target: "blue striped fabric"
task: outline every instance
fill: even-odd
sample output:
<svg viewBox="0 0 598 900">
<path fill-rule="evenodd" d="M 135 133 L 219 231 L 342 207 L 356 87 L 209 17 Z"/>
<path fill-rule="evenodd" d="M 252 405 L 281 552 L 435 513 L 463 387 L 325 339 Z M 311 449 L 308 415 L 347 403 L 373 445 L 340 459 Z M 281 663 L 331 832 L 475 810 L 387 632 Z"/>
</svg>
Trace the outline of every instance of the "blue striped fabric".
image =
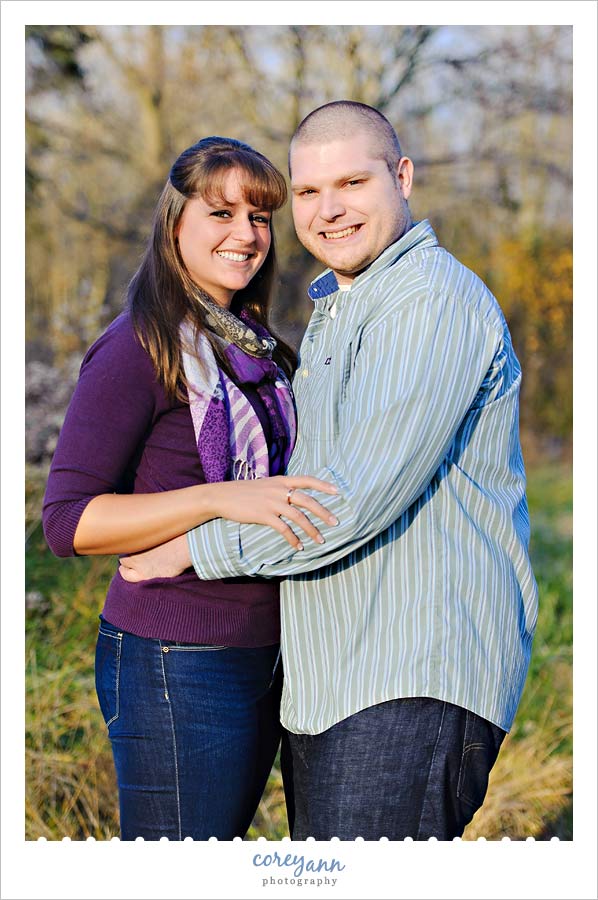
<svg viewBox="0 0 598 900">
<path fill-rule="evenodd" d="M 525 476 L 518 432 L 518 409 L 521 372 L 500 307 L 480 279 L 439 246 L 430 224 L 419 222 L 353 281 L 350 291 L 339 291 L 335 276 L 328 270 L 309 287 L 316 306 L 302 343 L 299 368 L 294 382 L 299 422 L 298 440 L 288 472 L 314 474 L 338 484 L 339 496 L 320 498 L 341 520 L 337 528 L 318 524 L 327 540 L 322 546 L 305 541 L 305 550 L 296 553 L 277 533 L 264 527 L 213 520 L 189 533 L 189 547 L 198 576 L 207 579 L 237 575 L 290 576 L 281 586 L 284 672 L 282 723 L 292 732 L 316 734 L 359 710 L 389 699 L 412 696 L 434 697 L 465 707 L 509 731 L 527 673 L 537 613 L 537 589 L 528 554 L 529 522 L 525 492 Z"/>
</svg>

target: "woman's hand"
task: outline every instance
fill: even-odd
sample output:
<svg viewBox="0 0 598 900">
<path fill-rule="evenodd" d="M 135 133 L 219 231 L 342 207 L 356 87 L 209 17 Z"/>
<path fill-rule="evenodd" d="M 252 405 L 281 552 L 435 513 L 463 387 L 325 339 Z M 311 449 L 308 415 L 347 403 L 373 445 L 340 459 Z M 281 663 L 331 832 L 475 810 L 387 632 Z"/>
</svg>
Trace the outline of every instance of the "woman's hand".
<svg viewBox="0 0 598 900">
<path fill-rule="evenodd" d="M 337 488 L 329 483 L 311 476 L 275 476 L 261 479 L 213 483 L 204 487 L 213 489 L 209 504 L 214 510 L 214 516 L 242 523 L 267 525 L 275 529 L 297 550 L 303 550 L 302 543 L 283 517 L 300 527 L 311 539 L 322 544 L 324 539 L 319 531 L 301 509 L 306 510 L 330 525 L 338 525 L 338 520 L 321 504 L 302 490 L 316 490 L 333 495 L 338 493 Z M 149 550 L 121 558 L 118 572 L 125 581 L 134 582 L 159 577 L 174 577 L 192 565 L 186 535 L 182 535 Z"/>
<path fill-rule="evenodd" d="M 302 491 L 309 489 L 333 495 L 338 493 L 336 486 L 311 476 L 275 476 L 265 478 L 214 483 L 210 484 L 213 497 L 210 502 L 215 511 L 215 516 L 246 524 L 260 524 L 272 527 L 282 535 L 294 549 L 303 550 L 303 545 L 292 529 L 283 519 L 287 520 L 301 528 L 307 536 L 318 543 L 324 543 L 324 539 L 318 529 L 302 511 L 303 508 L 329 525 L 339 524 L 336 517 L 314 498 Z"/>
</svg>

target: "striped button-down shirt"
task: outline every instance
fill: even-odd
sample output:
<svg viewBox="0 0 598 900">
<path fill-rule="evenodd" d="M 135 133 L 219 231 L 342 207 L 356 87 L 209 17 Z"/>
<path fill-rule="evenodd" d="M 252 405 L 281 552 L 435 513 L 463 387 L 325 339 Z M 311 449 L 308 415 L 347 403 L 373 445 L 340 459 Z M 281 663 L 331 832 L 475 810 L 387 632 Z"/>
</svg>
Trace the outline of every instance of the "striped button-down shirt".
<svg viewBox="0 0 598 900">
<path fill-rule="evenodd" d="M 191 556 L 199 577 L 207 579 L 238 575 L 289 576 L 281 585 L 282 645 L 285 677 L 281 716 L 284 726 L 294 733 L 318 733 L 363 708 L 398 697 L 425 696 L 459 704 L 509 731 L 527 673 L 537 613 L 537 589 L 528 554 L 529 525 L 523 463 L 518 433 L 518 409 L 521 372 L 501 309 L 481 280 L 440 246 L 430 224 L 423 220 L 387 249 L 353 282 L 349 292 L 340 292 L 334 273 L 327 271 L 309 287 L 316 307 L 304 337 L 294 383 L 299 421 L 298 441 L 287 472 L 313 474 L 336 483 L 340 495 L 319 497 L 341 520 L 337 527 L 318 524 L 327 542 L 321 546 L 306 540 L 304 551 L 294 551 L 278 533 L 265 527 L 214 520 L 188 533 Z"/>
</svg>

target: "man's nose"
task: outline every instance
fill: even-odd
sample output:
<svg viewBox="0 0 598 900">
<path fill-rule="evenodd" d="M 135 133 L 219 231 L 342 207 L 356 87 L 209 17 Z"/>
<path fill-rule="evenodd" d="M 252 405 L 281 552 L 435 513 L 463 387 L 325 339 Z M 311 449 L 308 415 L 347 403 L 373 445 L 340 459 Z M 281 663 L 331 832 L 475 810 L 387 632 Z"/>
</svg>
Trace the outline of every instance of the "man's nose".
<svg viewBox="0 0 598 900">
<path fill-rule="evenodd" d="M 319 216 L 326 221 L 332 221 L 346 213 L 346 210 L 338 191 L 330 191 L 320 193 Z"/>
</svg>

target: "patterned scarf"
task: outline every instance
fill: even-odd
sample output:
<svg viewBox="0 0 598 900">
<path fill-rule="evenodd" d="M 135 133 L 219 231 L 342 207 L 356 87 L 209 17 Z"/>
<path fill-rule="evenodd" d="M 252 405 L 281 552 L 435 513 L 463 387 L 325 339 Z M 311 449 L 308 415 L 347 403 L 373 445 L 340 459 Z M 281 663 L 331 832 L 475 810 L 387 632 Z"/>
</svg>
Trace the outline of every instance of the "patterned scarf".
<svg viewBox="0 0 598 900">
<path fill-rule="evenodd" d="M 195 352 L 190 351 L 193 346 L 193 327 L 186 321 L 181 327 L 181 340 L 191 413 L 199 456 L 207 482 L 242 479 L 254 479 L 285 471 L 296 439 L 296 414 L 290 382 L 270 357 L 276 342 L 261 325 L 252 321 L 246 312 L 242 312 L 239 318 L 211 303 L 207 323 L 221 344 L 237 385 L 219 368 L 211 344 L 204 334 L 199 335 Z M 272 434 L 271 446 L 269 450 L 262 426 L 254 408 L 238 385 L 251 385 L 257 392 L 270 418 Z"/>
</svg>

